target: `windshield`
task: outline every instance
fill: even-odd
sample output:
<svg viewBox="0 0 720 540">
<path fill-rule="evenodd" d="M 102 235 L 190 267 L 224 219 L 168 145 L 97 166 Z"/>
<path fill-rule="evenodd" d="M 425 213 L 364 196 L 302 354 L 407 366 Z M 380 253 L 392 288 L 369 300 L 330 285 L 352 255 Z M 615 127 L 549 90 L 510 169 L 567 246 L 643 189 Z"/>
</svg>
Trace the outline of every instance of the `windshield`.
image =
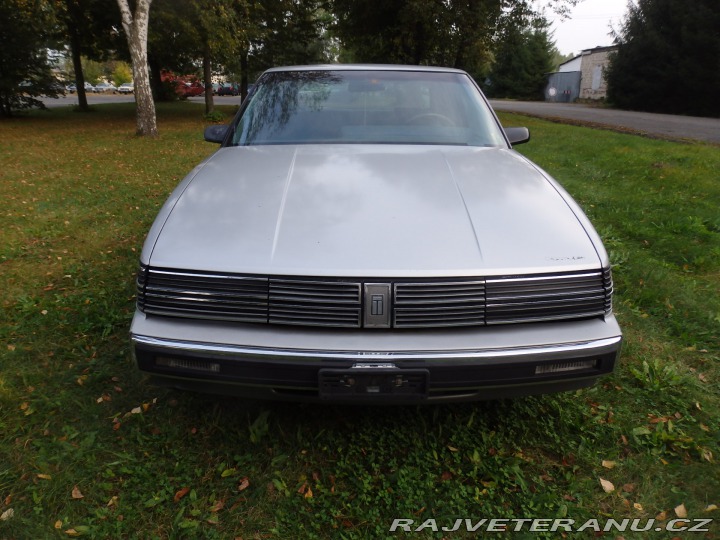
<svg viewBox="0 0 720 540">
<path fill-rule="evenodd" d="M 467 75 L 456 73 L 412 71 L 287 71 L 266 73 L 259 81 L 250 101 L 235 127 L 233 145 L 302 144 L 335 143 L 428 144 L 483 146 L 505 146 L 506 142 L 494 118 L 479 92 Z"/>
</svg>

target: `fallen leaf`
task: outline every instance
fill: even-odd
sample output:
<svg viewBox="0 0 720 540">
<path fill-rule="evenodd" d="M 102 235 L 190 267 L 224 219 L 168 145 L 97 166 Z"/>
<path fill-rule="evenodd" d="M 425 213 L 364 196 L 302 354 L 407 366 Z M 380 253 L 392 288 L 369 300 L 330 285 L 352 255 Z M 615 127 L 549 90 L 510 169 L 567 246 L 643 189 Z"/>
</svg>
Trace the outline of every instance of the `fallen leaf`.
<svg viewBox="0 0 720 540">
<path fill-rule="evenodd" d="M 249 486 L 249 481 L 248 477 L 243 477 L 240 482 L 238 487 L 238 491 L 242 491 L 248 488 Z"/>
<path fill-rule="evenodd" d="M 0 521 L 7 521 L 12 518 L 14 517 L 14 509 L 10 508 L 6 510 L 1 514 L 0 515 Z"/>
<path fill-rule="evenodd" d="M 627 483 L 622 486 L 622 491 L 628 493 L 632 493 L 635 489 L 636 486 L 635 485 L 630 483 Z"/>
<path fill-rule="evenodd" d="M 8 350 L 11 351 L 11 352 L 16 350 L 16 346 L 11 344 L 8 344 L 7 347 Z"/>
<path fill-rule="evenodd" d="M 76 537 L 80 535 L 80 533 L 76 530 L 72 528 L 64 531 L 68 536 Z"/>
<path fill-rule="evenodd" d="M 634 503 L 633 506 L 636 510 L 641 511 L 643 511 L 643 508 L 641 504 L 639 503 Z"/>
<path fill-rule="evenodd" d="M 705 507 L 704 512 L 709 512 L 714 511 L 718 509 L 718 506 L 714 504 L 711 504 Z"/>
<path fill-rule="evenodd" d="M 607 493 L 613 492 L 615 490 L 615 486 L 609 481 L 602 478 L 598 478 L 604 491 Z"/>
<path fill-rule="evenodd" d="M 62 528 L 62 523 L 64 523 L 60 520 L 57 520 L 54 525 L 54 528 L 58 530 Z"/>
<path fill-rule="evenodd" d="M 107 504 L 106 506 L 110 507 L 111 506 L 116 506 L 119 500 L 117 496 L 113 496 Z"/>
<path fill-rule="evenodd" d="M 52 479 L 51 475 L 45 474 L 37 474 L 37 478 L 46 480 L 50 480 Z"/>
<path fill-rule="evenodd" d="M 72 490 L 71 495 L 73 499 L 81 499 L 85 497 L 79 489 L 77 485 L 75 485 Z"/>
<path fill-rule="evenodd" d="M 674 508 L 675 515 L 679 518 L 686 518 L 687 516 L 687 511 L 684 505 L 685 504 L 681 504 Z"/>
<path fill-rule="evenodd" d="M 442 481 L 447 481 L 451 479 L 452 479 L 453 476 L 451 472 L 446 471 L 442 473 L 441 478 Z"/>
<path fill-rule="evenodd" d="M 602 463 L 602 467 L 609 469 L 613 469 L 616 465 L 616 463 L 615 461 L 603 460 Z"/>
<path fill-rule="evenodd" d="M 135 407 L 129 412 L 132 414 L 140 414 L 142 411 L 141 407 Z"/>
<path fill-rule="evenodd" d="M 703 459 L 709 462 L 713 462 L 713 456 L 712 452 L 708 449 L 703 449 L 702 453 L 701 454 Z"/>
<path fill-rule="evenodd" d="M 306 499 L 311 498 L 313 497 L 313 493 L 310 487 L 308 487 L 304 495 L 304 496 Z"/>
<path fill-rule="evenodd" d="M 184 487 L 175 493 L 174 498 L 174 502 L 176 503 L 178 502 L 191 491 L 189 487 Z"/>
<path fill-rule="evenodd" d="M 223 500 L 218 500 L 215 504 L 210 510 L 211 512 L 216 513 L 223 509 L 225 505 L 225 504 Z"/>
<path fill-rule="evenodd" d="M 308 488 L 307 483 L 303 483 L 297 491 L 297 493 L 302 494 L 304 494 Z"/>
<path fill-rule="evenodd" d="M 659 521 L 665 521 L 667 517 L 667 513 L 665 511 L 661 511 L 660 513 L 656 515 L 655 519 Z"/>
<path fill-rule="evenodd" d="M 452 452 L 458 452 L 458 449 L 452 446 L 448 445 L 447 448 Z"/>
</svg>

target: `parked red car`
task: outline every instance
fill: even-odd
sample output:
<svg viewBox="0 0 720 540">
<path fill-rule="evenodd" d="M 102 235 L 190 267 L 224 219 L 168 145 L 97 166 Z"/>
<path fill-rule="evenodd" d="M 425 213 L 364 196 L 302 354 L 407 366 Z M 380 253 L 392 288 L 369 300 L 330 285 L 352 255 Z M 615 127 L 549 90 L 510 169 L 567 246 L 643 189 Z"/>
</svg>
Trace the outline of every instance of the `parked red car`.
<svg viewBox="0 0 720 540">
<path fill-rule="evenodd" d="M 196 82 L 179 82 L 176 88 L 178 95 L 185 98 L 190 97 L 201 95 L 203 94 L 205 90 L 204 85 L 199 82 L 195 81 Z"/>
<path fill-rule="evenodd" d="M 184 98 L 201 95 L 205 90 L 204 85 L 198 81 L 196 77 L 192 75 L 188 76 L 180 76 L 164 69 L 161 73 L 161 79 L 163 83 L 171 84 L 179 98 Z"/>
</svg>

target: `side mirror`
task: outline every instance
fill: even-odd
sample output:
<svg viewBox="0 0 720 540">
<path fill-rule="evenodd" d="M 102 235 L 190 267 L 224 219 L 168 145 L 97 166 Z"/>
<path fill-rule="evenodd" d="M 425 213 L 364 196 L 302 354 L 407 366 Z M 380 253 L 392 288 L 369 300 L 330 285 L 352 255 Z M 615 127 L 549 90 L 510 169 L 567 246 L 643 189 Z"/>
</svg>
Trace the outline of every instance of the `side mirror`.
<svg viewBox="0 0 720 540">
<path fill-rule="evenodd" d="M 204 131 L 204 140 L 208 142 L 219 143 L 223 142 L 227 134 L 229 126 L 227 125 L 211 125 L 206 127 Z"/>
<path fill-rule="evenodd" d="M 530 139 L 530 133 L 528 129 L 524 127 L 509 127 L 504 129 L 507 138 L 512 145 L 522 144 L 528 142 Z"/>
</svg>

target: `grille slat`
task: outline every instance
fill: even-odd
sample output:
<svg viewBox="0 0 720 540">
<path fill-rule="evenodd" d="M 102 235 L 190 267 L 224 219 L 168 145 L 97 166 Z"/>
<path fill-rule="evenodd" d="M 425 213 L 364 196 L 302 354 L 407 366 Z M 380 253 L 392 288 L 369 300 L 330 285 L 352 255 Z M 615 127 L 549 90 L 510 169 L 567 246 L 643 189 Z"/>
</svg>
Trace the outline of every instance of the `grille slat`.
<svg viewBox="0 0 720 540">
<path fill-rule="evenodd" d="M 150 314 L 188 318 L 311 326 L 358 328 L 363 326 L 363 280 L 267 277 L 150 268 L 142 267 L 136 281 L 139 309 Z M 586 318 L 601 316 L 611 311 L 613 285 L 610 269 L 601 271 L 546 275 L 430 280 L 402 281 L 373 279 L 372 283 L 386 281 L 391 287 L 391 325 L 395 328 L 420 328 L 474 326 Z"/>
<path fill-rule="evenodd" d="M 317 326 L 360 327 L 362 306 L 361 301 L 361 290 L 360 283 L 354 282 L 333 282 L 271 279 L 269 291 L 269 322 L 277 324 L 285 324 Z"/>
<path fill-rule="evenodd" d="M 139 304 L 146 313 L 191 318 L 233 321 L 234 322 L 267 322 L 267 278 L 240 276 L 212 275 L 213 274 L 158 270 L 150 268 L 142 280 L 138 278 L 138 286 L 142 288 L 142 300 Z"/>
<path fill-rule="evenodd" d="M 530 322 L 545 320 L 573 319 L 600 316 L 606 312 L 606 300 L 609 293 L 603 272 L 589 272 L 584 274 L 574 274 L 524 277 L 524 276 L 487 280 L 487 324 L 500 324 Z"/>
<path fill-rule="evenodd" d="M 485 288 L 484 281 L 478 280 L 452 281 L 421 283 L 395 283 L 394 294 L 395 309 L 393 323 L 396 328 L 443 327 L 456 326 L 471 326 L 484 324 L 485 306 Z"/>
</svg>

